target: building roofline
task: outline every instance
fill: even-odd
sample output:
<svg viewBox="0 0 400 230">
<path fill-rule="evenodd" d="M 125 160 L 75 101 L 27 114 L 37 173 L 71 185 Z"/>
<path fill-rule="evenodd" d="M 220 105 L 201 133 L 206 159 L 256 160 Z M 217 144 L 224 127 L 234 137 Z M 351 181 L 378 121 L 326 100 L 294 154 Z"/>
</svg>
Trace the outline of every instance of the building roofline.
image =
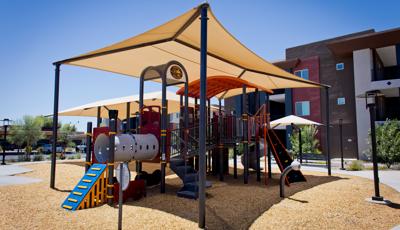
<svg viewBox="0 0 400 230">
<path fill-rule="evenodd" d="M 396 28 L 382 31 L 369 34 L 365 34 L 353 37 L 345 38 L 338 40 L 332 41 L 327 44 L 328 48 L 337 56 L 344 56 L 351 55 L 354 50 L 358 50 L 368 48 L 378 48 L 398 44 L 400 43 L 400 27 Z"/>
<path fill-rule="evenodd" d="M 291 47 L 290 47 L 285 50 L 293 49 L 305 46 L 313 45 L 323 43 L 329 43 L 338 40 L 340 40 L 348 38 L 356 37 L 364 35 L 372 34 L 376 33 L 374 29 L 368 29 L 366 30 L 360 31 L 353 33 L 348 34 L 326 39 L 314 42 L 304 44 Z"/>
</svg>

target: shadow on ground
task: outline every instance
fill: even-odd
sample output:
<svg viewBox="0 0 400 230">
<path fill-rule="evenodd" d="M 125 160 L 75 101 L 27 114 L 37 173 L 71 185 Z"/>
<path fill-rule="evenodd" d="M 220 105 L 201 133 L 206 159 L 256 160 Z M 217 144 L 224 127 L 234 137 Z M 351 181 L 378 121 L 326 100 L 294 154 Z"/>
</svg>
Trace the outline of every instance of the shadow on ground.
<svg viewBox="0 0 400 230">
<path fill-rule="evenodd" d="M 282 199 L 279 195 L 279 174 L 273 174 L 271 179 L 268 180 L 268 185 L 264 185 L 264 178 L 262 174 L 261 182 L 257 182 L 255 172 L 251 172 L 248 185 L 243 184 L 242 170 L 238 170 L 238 178 L 234 179 L 232 174 L 225 176 L 224 181 L 220 182 L 216 176 L 207 176 L 207 180 L 212 182 L 212 187 L 206 190 L 207 194 L 206 209 L 206 218 L 207 228 L 212 229 L 248 229 L 255 220 L 275 204 L 279 203 Z M 166 182 L 166 194 L 161 194 L 158 186 L 148 189 L 147 193 L 147 197 L 137 201 L 129 201 L 124 204 L 129 205 L 155 209 L 169 213 L 194 222 L 198 222 L 198 201 L 187 199 L 177 197 L 176 193 L 181 188 L 182 184 L 181 180 L 176 177 L 167 177 Z M 285 196 L 292 200 L 303 203 L 308 203 L 308 200 L 300 200 L 289 197 L 295 193 L 312 188 L 312 187 L 338 180 L 343 178 L 332 176 L 322 176 L 306 175 L 307 182 L 295 183 L 285 188 Z M 159 168 L 159 164 L 144 163 L 143 168 L 147 173 Z M 84 166 L 84 162 L 70 162 L 69 164 Z M 134 171 L 134 163 L 130 163 L 130 171 Z M 167 175 L 173 174 L 167 167 Z M 397 208 L 397 204 L 393 204 Z"/>
<path fill-rule="evenodd" d="M 206 212 L 207 226 L 210 229 L 248 229 L 253 222 L 264 212 L 282 200 L 279 196 L 279 174 L 274 174 L 268 185 L 264 185 L 262 177 L 262 182 L 256 182 L 256 176 L 253 172 L 250 176 L 249 184 L 243 185 L 243 177 L 239 176 L 237 180 L 231 176 L 225 176 L 225 181 L 220 182 L 217 177 L 209 176 L 206 179 L 212 182 L 213 186 L 207 190 Z M 160 210 L 192 221 L 197 222 L 198 218 L 198 201 L 176 197 L 176 193 L 181 187 L 181 182 L 179 178 L 166 179 L 166 194 L 160 194 L 158 186 L 148 190 L 147 197 L 138 201 L 130 201 L 125 204 Z M 316 186 L 338 180 L 343 178 L 331 176 L 318 176 L 306 175 L 307 182 L 297 183 L 285 188 L 286 198 L 298 192 L 309 189 Z M 298 200 L 291 198 L 290 199 L 303 203 L 308 203 L 308 200 Z"/>
</svg>

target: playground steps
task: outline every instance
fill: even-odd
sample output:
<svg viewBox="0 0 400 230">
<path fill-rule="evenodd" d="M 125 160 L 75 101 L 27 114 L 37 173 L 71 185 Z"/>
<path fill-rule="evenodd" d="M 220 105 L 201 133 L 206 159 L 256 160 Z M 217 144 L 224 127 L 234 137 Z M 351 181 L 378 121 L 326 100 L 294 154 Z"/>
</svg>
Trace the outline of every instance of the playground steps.
<svg viewBox="0 0 400 230">
<path fill-rule="evenodd" d="M 281 172 L 293 162 L 293 160 L 288 153 L 286 149 L 272 129 L 268 129 L 267 134 L 267 140 L 272 152 L 276 162 Z M 292 170 L 287 176 L 287 182 L 290 183 L 306 181 L 306 180 L 304 176 L 301 172 L 302 171 L 296 171 Z"/>
<path fill-rule="evenodd" d="M 192 199 L 197 199 L 198 197 L 198 174 L 195 169 L 191 166 L 189 165 L 185 165 L 185 160 L 179 157 L 175 157 L 170 159 L 170 167 L 172 171 L 174 171 L 183 182 L 183 187 L 176 194 L 180 197 Z M 211 187 L 211 183 L 208 181 L 206 181 L 206 187 Z"/>
<path fill-rule="evenodd" d="M 93 164 L 87 172 L 72 191 L 66 199 L 62 204 L 61 207 L 67 210 L 73 211 L 88 208 L 95 207 L 105 202 L 106 200 L 107 173 L 107 164 Z"/>
</svg>

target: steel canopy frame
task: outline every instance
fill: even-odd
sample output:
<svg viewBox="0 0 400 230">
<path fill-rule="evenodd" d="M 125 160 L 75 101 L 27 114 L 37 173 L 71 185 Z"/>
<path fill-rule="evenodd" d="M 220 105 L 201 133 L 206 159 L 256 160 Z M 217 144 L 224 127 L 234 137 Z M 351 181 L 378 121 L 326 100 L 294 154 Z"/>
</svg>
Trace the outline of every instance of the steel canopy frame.
<svg viewBox="0 0 400 230">
<path fill-rule="evenodd" d="M 200 62 L 200 110 L 199 127 L 206 127 L 206 104 L 207 80 L 206 82 L 207 74 L 207 19 L 208 4 L 203 4 L 201 7 L 201 39 Z M 205 228 L 206 219 L 205 200 L 206 199 L 205 194 L 206 172 L 206 130 L 203 128 L 199 128 L 199 211 L 198 224 L 199 228 Z"/>
<path fill-rule="evenodd" d="M 217 55 L 207 51 L 207 15 L 209 4 L 205 3 L 198 7 L 196 11 L 178 31 L 175 35 L 170 38 L 158 40 L 122 48 L 116 49 L 94 54 L 85 55 L 60 61 L 54 62 L 55 68 L 54 108 L 53 117 L 53 141 L 51 163 L 51 168 L 50 187 L 54 189 L 55 185 L 56 157 L 57 128 L 58 120 L 59 94 L 60 68 L 61 64 L 68 64 L 69 62 L 86 59 L 98 56 L 120 52 L 170 41 L 174 41 L 185 46 L 200 51 L 200 127 L 206 127 L 206 90 L 207 84 L 206 80 L 207 76 L 207 55 L 234 66 L 241 68 L 242 72 L 236 77 L 240 78 L 245 72 L 251 72 L 273 77 L 306 84 L 313 86 L 322 87 L 326 89 L 326 97 L 329 98 L 328 89 L 330 86 L 300 79 L 287 77 L 274 74 L 245 67 L 225 59 Z M 205 190 L 206 168 L 206 129 L 199 129 L 199 212 L 198 227 L 205 228 L 206 219 L 205 204 Z M 200 31 L 201 29 L 200 37 L 201 35 L 200 49 L 176 38 L 200 15 L 201 24 Z M 330 162 L 329 139 L 329 100 L 327 100 L 326 111 L 327 109 L 327 139 L 328 157 Z M 162 113 L 166 112 L 166 104 L 166 100 L 163 100 L 163 111 L 165 109 Z M 165 129 L 166 121 L 162 120 L 162 129 Z M 330 164 L 329 162 L 328 169 L 330 175 Z M 165 80 L 162 85 L 166 86 Z M 163 88 L 163 99 L 165 94 Z M 189 101 L 185 99 L 185 104 Z"/>
<path fill-rule="evenodd" d="M 161 147 L 161 179 L 160 192 L 165 194 L 165 180 L 166 172 L 165 170 L 167 161 L 166 157 L 167 151 L 167 133 L 168 119 L 167 96 L 167 92 L 166 88 L 169 86 L 179 84 L 184 84 L 185 98 L 185 107 L 184 111 L 185 115 L 185 140 L 187 140 L 188 118 L 188 75 L 184 66 L 180 63 L 176 61 L 169 61 L 168 63 L 156 66 L 150 66 L 144 69 L 141 74 L 140 78 L 139 111 L 140 112 L 139 119 L 138 133 L 141 133 L 142 117 L 142 111 L 144 107 L 144 82 L 147 80 L 151 80 L 161 78 L 162 82 L 162 95 L 161 118 L 161 131 L 160 135 Z M 168 83 L 167 78 L 167 71 L 169 67 L 174 65 L 177 66 L 183 71 L 183 76 L 185 77 L 184 82 L 176 82 Z M 139 175 L 142 168 L 141 162 L 136 161 L 136 170 Z M 146 79 L 147 73 L 157 73 L 157 75 Z"/>
</svg>

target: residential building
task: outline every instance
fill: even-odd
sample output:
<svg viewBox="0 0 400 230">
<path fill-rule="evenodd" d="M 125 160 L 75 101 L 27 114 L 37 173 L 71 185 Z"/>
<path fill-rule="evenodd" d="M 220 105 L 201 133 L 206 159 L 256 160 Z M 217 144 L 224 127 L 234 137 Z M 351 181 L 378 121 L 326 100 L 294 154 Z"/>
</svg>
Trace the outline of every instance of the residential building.
<svg viewBox="0 0 400 230">
<path fill-rule="evenodd" d="M 342 137 L 344 156 L 348 158 L 364 158 L 369 147 L 367 141 L 370 124 L 369 111 L 367 110 L 364 96 L 367 91 L 376 90 L 380 92 L 377 102 L 377 124 L 388 119 L 400 119 L 400 28 L 379 32 L 368 30 L 286 49 L 286 60 L 274 63 L 276 65 L 302 78 L 330 85 L 329 94 L 330 120 L 330 144 L 332 157 L 340 157 L 340 141 Z M 302 88 L 300 89 L 288 89 L 284 91 L 277 91 L 270 95 L 271 107 L 271 120 L 287 115 L 292 114 L 325 124 L 325 91 L 317 88 Z M 320 127 L 318 136 L 323 152 L 326 146 L 325 139 L 325 127 Z M 226 100 L 227 107 L 237 107 L 240 101 L 238 97 Z M 339 119 L 343 124 L 343 137 L 339 136 Z M 290 145 L 287 137 L 292 132 L 289 128 L 285 136 L 288 149 Z M 250 108 L 254 107 L 253 103 L 254 99 L 249 99 Z M 250 98 L 255 96 L 250 94 Z"/>
</svg>

